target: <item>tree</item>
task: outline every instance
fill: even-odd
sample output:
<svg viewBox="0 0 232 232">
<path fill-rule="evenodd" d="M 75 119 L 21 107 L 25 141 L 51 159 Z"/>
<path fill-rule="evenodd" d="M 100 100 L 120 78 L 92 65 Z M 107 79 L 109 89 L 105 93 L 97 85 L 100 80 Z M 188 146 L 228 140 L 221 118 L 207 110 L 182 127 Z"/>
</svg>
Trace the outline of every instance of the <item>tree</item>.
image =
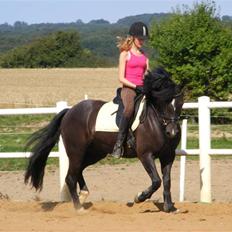
<svg viewBox="0 0 232 232">
<path fill-rule="evenodd" d="M 3 55 L 0 60 L 0 66 L 6 68 L 24 67 L 29 68 L 36 68 L 59 67 L 88 67 L 105 66 L 109 65 L 106 59 L 99 58 L 86 49 L 83 49 L 80 44 L 80 39 L 79 34 L 75 31 L 70 31 L 64 32 L 60 31 L 35 41 L 28 45 L 17 48 Z"/>
<path fill-rule="evenodd" d="M 173 76 L 176 81 L 186 85 L 187 91 L 188 99 L 194 99 L 202 95 L 206 95 L 216 100 L 227 100 L 230 94 L 232 87 L 232 30 L 225 26 L 216 14 L 215 2 L 204 2 L 194 5 L 194 9 L 184 8 L 183 13 L 181 10 L 177 10 L 174 15 L 159 24 L 153 23 L 151 31 L 151 37 L 150 42 L 152 47 L 156 49 L 158 53 L 158 60 L 159 64 L 164 65 Z"/>
</svg>

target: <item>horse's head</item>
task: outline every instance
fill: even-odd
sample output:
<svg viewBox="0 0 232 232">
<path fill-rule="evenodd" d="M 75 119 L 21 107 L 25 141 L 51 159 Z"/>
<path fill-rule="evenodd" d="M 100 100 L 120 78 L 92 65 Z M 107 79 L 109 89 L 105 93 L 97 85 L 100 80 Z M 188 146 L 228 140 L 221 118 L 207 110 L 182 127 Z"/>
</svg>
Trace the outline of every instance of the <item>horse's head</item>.
<svg viewBox="0 0 232 232">
<path fill-rule="evenodd" d="M 180 131 L 179 123 L 178 123 L 182 107 L 183 103 L 183 94 L 181 93 L 179 93 L 174 96 L 172 101 L 171 102 L 166 104 L 166 108 L 164 105 L 163 116 L 163 123 L 165 127 L 165 131 L 168 137 L 170 138 L 174 138 Z M 162 115 L 161 116 L 162 118 Z"/>
<path fill-rule="evenodd" d="M 165 129 L 166 135 L 170 138 L 174 138 L 180 131 L 178 122 L 182 107 L 183 103 L 183 95 L 178 85 L 177 85 L 171 80 L 171 76 L 163 67 L 159 67 L 150 72 L 145 76 L 144 84 L 145 94 L 149 104 L 150 102 L 154 106 L 159 118 L 162 125 Z"/>
</svg>

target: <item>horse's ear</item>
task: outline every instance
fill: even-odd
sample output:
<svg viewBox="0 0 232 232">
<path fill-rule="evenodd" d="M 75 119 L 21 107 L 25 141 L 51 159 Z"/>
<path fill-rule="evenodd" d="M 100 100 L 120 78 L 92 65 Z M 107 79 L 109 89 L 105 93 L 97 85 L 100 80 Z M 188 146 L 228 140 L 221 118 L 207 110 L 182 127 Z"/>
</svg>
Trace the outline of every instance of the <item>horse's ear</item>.
<svg viewBox="0 0 232 232">
<path fill-rule="evenodd" d="M 145 79 L 149 78 L 152 74 L 153 73 L 149 70 L 147 70 L 145 75 L 144 78 Z"/>
</svg>

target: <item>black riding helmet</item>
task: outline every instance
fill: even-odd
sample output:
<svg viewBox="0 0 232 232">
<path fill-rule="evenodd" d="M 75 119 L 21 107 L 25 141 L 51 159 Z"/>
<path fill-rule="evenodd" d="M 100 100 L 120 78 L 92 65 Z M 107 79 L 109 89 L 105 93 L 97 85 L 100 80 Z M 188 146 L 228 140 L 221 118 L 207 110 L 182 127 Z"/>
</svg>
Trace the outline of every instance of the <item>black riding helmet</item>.
<svg viewBox="0 0 232 232">
<path fill-rule="evenodd" d="M 129 35 L 137 37 L 141 39 L 148 39 L 149 35 L 148 31 L 148 27 L 142 22 L 136 22 L 132 24 L 129 30 Z"/>
</svg>

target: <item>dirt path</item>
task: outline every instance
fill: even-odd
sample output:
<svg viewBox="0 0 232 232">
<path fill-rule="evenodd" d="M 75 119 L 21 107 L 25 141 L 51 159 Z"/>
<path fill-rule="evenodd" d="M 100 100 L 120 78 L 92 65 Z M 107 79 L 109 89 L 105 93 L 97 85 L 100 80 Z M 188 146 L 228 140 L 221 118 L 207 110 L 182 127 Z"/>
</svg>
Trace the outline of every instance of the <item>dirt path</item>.
<svg viewBox="0 0 232 232">
<path fill-rule="evenodd" d="M 0 231 L 79 231 L 84 232 L 95 231 L 144 231 L 194 231 L 232 231 L 232 204 L 225 204 L 219 203 L 210 204 L 184 203 L 175 205 L 183 212 L 179 214 L 168 214 L 161 212 L 157 206 L 153 202 L 149 201 L 142 204 L 131 206 L 123 203 L 107 202 L 102 202 L 86 203 L 84 207 L 88 208 L 88 212 L 82 215 L 75 212 L 71 204 L 67 203 L 24 203 L 2 201 L 0 209 Z"/>
<path fill-rule="evenodd" d="M 232 231 L 232 191 L 231 178 L 232 160 L 213 160 L 212 165 L 212 195 L 214 200 L 214 204 L 204 204 L 196 203 L 199 199 L 199 165 L 197 161 L 188 161 L 186 169 L 186 203 L 178 203 L 179 175 L 179 161 L 174 162 L 172 174 L 172 193 L 175 206 L 181 210 L 181 214 L 166 214 L 160 210 L 162 207 L 162 188 L 155 194 L 150 201 L 137 205 L 132 205 L 134 195 L 145 188 L 150 184 L 150 180 L 139 162 L 128 165 L 119 165 L 111 166 L 107 165 L 101 166 L 95 166 L 86 170 L 84 174 L 90 190 L 90 195 L 85 206 L 88 212 L 82 215 L 75 212 L 71 203 L 56 203 L 59 199 L 59 188 L 58 183 L 59 177 L 57 169 L 47 170 L 44 181 L 44 190 L 40 193 L 36 193 L 27 186 L 23 185 L 23 172 L 0 172 L 0 190 L 2 199 L 0 202 L 0 231 L 141 231 Z M 7 195 L 11 200 L 4 200 Z M 160 164 L 157 162 L 158 170 Z"/>
</svg>

